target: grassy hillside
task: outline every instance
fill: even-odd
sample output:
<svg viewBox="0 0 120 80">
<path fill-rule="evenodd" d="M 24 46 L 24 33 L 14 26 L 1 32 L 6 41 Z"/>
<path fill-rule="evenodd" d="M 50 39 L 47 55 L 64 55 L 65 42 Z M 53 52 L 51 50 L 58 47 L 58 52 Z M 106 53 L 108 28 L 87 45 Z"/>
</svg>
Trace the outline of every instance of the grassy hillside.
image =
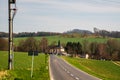
<svg viewBox="0 0 120 80">
<path fill-rule="evenodd" d="M 60 40 L 62 44 L 66 44 L 68 42 L 81 42 L 82 44 L 82 41 L 86 40 L 90 42 L 98 42 L 102 43 L 106 42 L 109 38 L 97 38 L 91 37 L 83 38 L 79 37 L 73 38 L 63 37 L 60 35 L 56 36 L 46 36 L 47 40 L 48 38 L 49 44 L 53 43 L 53 42 L 57 44 L 58 40 Z M 14 38 L 14 41 L 15 45 L 18 45 L 18 43 L 20 40 L 24 40 L 28 37 L 22 37 L 24 38 L 20 37 L 22 38 Z M 34 37 L 38 40 L 41 40 L 42 37 Z M 119 37 L 118 40 L 120 40 Z"/>
<path fill-rule="evenodd" d="M 18 80 L 49 80 L 49 74 L 48 67 L 48 63 L 45 63 L 45 56 L 44 54 L 40 54 L 37 56 L 35 56 L 34 61 L 34 67 L 33 78 L 31 78 L 31 58 L 33 57 L 29 56 L 28 55 L 27 53 L 19 52 L 15 52 L 14 65 L 14 70 L 12 70 L 8 71 L 7 78 L 7 80 L 15 80 L 13 79 Z M 0 58 L 1 56 L 0 61 L 0 72 L 8 70 L 7 69 L 7 66 L 8 62 L 7 64 L 8 60 L 7 62 L 8 58 L 7 59 L 8 55 L 6 51 L 0 51 Z M 48 60 L 47 58 L 49 57 L 47 56 L 46 60 Z"/>
<path fill-rule="evenodd" d="M 120 66 L 119 66 L 115 64 L 111 61 L 106 61 L 92 60 L 88 59 L 76 58 L 66 57 L 62 57 L 69 62 L 71 64 L 84 71 L 88 73 L 98 77 L 104 80 L 120 80 Z"/>
</svg>

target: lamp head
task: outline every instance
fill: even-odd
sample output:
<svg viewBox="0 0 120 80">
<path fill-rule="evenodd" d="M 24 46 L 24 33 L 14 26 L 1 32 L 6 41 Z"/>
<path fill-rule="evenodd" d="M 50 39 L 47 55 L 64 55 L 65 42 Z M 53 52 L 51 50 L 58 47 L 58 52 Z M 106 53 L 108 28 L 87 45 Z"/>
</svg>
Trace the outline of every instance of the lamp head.
<svg viewBox="0 0 120 80">
<path fill-rule="evenodd" d="M 12 4 L 15 4 L 16 2 L 16 0 L 10 0 L 11 5 Z"/>
</svg>

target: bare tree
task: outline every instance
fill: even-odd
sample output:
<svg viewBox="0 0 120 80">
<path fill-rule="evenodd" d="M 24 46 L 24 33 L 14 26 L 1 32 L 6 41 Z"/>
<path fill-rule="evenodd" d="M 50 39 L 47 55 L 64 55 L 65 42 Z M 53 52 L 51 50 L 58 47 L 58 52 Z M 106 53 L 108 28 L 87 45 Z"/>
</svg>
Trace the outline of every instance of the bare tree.
<svg viewBox="0 0 120 80">
<path fill-rule="evenodd" d="M 107 42 L 107 49 L 111 57 L 111 59 L 112 59 L 117 60 L 120 55 L 119 56 L 120 50 L 120 41 L 119 41 L 115 39 L 109 39 Z M 115 59 L 115 58 L 116 58 L 117 59 Z"/>
<path fill-rule="evenodd" d="M 99 43 L 98 46 L 97 46 L 100 57 L 100 59 L 108 59 L 109 61 L 110 57 L 110 56 L 107 51 L 107 45 L 104 43 Z"/>
<path fill-rule="evenodd" d="M 4 50 L 2 51 L 8 50 L 8 40 L 3 38 L 0 38 L 0 50 Z"/>
<path fill-rule="evenodd" d="M 47 38 L 42 38 L 39 44 L 39 50 L 42 52 L 47 52 L 48 45 L 48 41 Z"/>
<path fill-rule="evenodd" d="M 18 51 L 34 51 L 38 50 L 38 42 L 35 38 L 31 37 L 27 38 L 26 40 L 22 40 L 19 42 Z"/>
<path fill-rule="evenodd" d="M 35 38 L 31 37 L 29 39 L 28 37 L 25 41 L 26 50 L 28 51 L 33 50 L 31 51 L 36 51 L 38 49 L 37 40 Z"/>
</svg>

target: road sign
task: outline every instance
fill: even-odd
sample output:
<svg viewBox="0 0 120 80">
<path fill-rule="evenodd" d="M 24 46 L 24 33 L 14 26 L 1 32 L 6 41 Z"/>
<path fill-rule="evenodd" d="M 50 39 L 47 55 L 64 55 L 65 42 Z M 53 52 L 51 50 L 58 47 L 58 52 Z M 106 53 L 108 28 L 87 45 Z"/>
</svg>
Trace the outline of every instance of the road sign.
<svg viewBox="0 0 120 80">
<path fill-rule="evenodd" d="M 38 51 L 28 51 L 28 56 L 34 56 L 32 55 L 37 56 L 38 56 Z"/>
<path fill-rule="evenodd" d="M 28 51 L 28 56 L 32 56 L 33 55 L 33 51 Z"/>
<path fill-rule="evenodd" d="M 34 56 L 38 56 L 38 51 L 34 51 Z"/>
</svg>

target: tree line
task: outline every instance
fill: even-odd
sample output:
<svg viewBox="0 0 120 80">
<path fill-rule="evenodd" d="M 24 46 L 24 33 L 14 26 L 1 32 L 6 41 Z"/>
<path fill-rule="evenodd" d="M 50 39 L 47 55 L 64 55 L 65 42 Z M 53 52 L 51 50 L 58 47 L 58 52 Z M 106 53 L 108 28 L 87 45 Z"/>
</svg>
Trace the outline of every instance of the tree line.
<svg viewBox="0 0 120 80">
<path fill-rule="evenodd" d="M 62 33 L 59 33 L 55 32 L 57 33 L 53 32 L 36 32 L 38 33 L 32 32 L 23 32 L 19 33 L 13 33 L 13 36 L 16 37 L 30 37 L 43 36 L 49 36 L 60 35 Z M 8 33 L 2 32 L 0 32 L 0 37 L 8 37 Z"/>
<path fill-rule="evenodd" d="M 103 38 L 107 37 L 120 38 L 120 32 L 118 31 L 110 31 L 112 32 L 105 30 L 99 30 L 98 28 L 94 28 L 94 35 L 95 33 L 98 37 L 99 35 L 103 37 Z"/>
<path fill-rule="evenodd" d="M 27 32 L 13 33 L 13 36 L 16 37 L 29 37 L 44 36 L 50 36 L 59 35 L 63 35 L 65 37 L 85 37 L 90 35 L 94 36 L 95 34 L 97 37 L 102 36 L 103 38 L 108 37 L 120 38 L 120 32 L 118 31 L 113 31 L 101 30 L 97 28 L 94 28 L 94 33 L 90 31 L 86 30 L 73 29 L 73 30 L 61 33 L 55 32 Z M 2 32 L 0 32 L 0 37 L 8 37 L 8 33 Z"/>
<path fill-rule="evenodd" d="M 45 53 L 47 53 L 48 48 L 47 50 L 48 46 L 48 40 L 45 38 L 40 39 L 42 40 L 38 40 L 32 37 L 30 37 L 25 40 L 20 40 L 18 46 L 15 46 L 15 51 L 20 51 L 24 52 L 33 51 L 37 51 Z"/>
<path fill-rule="evenodd" d="M 66 52 L 72 56 L 74 57 L 76 56 L 85 57 L 86 54 L 89 54 L 89 58 L 92 59 L 96 59 L 101 60 L 99 59 L 110 60 L 120 60 L 120 41 L 114 39 L 110 39 L 105 43 L 90 42 L 86 40 L 85 39 L 82 43 L 78 42 L 67 42 L 66 46 L 65 47 Z"/>
<path fill-rule="evenodd" d="M 30 37 L 24 40 L 20 40 L 18 43 L 18 45 L 13 45 L 14 47 L 14 51 L 26 52 L 31 51 L 37 51 L 47 53 L 48 44 L 48 40 L 45 38 L 40 39 L 42 40 L 38 40 L 32 37 Z M 8 49 L 8 39 L 4 38 L 0 38 L 0 51 L 7 51 Z"/>
<path fill-rule="evenodd" d="M 115 39 L 109 39 L 107 42 L 103 43 L 94 42 L 90 42 L 87 40 L 85 40 L 81 42 L 67 42 L 65 46 L 64 44 L 64 47 L 67 53 L 73 56 L 74 57 L 76 56 L 85 57 L 86 54 L 89 54 L 89 58 L 92 59 L 98 59 L 113 60 L 120 60 L 120 41 L 119 41 Z M 49 48 L 50 50 L 49 46 L 53 46 L 56 45 L 52 43 L 51 45 L 48 45 L 48 41 L 46 37 L 45 39 L 44 36 L 42 39 L 38 40 L 33 37 L 30 37 L 24 40 L 20 40 L 17 46 L 14 45 L 14 51 L 27 52 L 32 50 L 33 51 L 37 51 L 47 53 L 49 53 Z M 7 51 L 8 49 L 8 40 L 5 38 L 0 38 L 0 52 L 1 50 L 3 51 Z"/>
</svg>

